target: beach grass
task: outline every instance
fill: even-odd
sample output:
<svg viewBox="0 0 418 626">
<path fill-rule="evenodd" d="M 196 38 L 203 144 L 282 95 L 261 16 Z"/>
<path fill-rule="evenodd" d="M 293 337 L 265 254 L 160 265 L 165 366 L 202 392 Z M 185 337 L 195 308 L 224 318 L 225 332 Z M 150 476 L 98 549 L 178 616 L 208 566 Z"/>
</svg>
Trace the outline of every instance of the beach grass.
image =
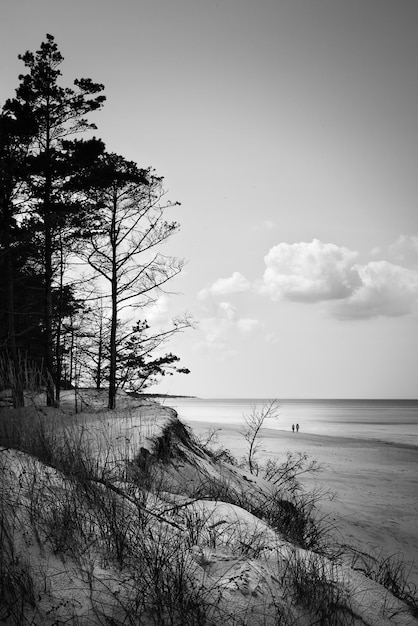
<svg viewBox="0 0 418 626">
<path fill-rule="evenodd" d="M 226 624 L 237 625 L 352 624 L 360 606 L 352 587 L 343 580 L 340 555 L 329 535 L 334 523 L 318 510 L 324 492 L 306 489 L 302 480 L 321 469 L 304 454 L 286 454 L 280 462 L 263 462 L 253 439 L 251 463 L 235 459 L 230 449 L 221 446 L 212 435 L 203 444 L 190 428 L 179 421 L 172 412 L 147 406 L 133 408 L 112 418 L 112 439 L 106 446 L 109 412 L 72 416 L 50 409 L 3 411 L 0 416 L 1 525 L 2 557 L 0 572 L 1 607 L 0 616 L 11 624 L 53 624 L 63 622 L 100 624 Z M 394 596 L 404 603 L 395 607 L 402 614 L 416 615 L 416 603 L 412 588 L 405 580 L 406 569 L 390 560 L 373 561 L 357 558 L 351 564 L 354 573 L 361 571 L 377 585 L 391 589 L 383 610 L 393 609 Z M 143 430 L 135 428 L 139 420 Z"/>
</svg>

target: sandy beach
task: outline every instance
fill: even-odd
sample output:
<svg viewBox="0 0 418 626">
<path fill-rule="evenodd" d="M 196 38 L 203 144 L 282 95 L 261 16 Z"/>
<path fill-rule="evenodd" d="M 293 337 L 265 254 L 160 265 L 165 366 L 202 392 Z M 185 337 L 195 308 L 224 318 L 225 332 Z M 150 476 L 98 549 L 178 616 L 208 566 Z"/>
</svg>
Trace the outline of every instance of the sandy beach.
<svg viewBox="0 0 418 626">
<path fill-rule="evenodd" d="M 271 458 L 284 459 L 288 451 L 307 453 L 310 459 L 314 459 L 322 465 L 323 471 L 302 481 L 307 488 L 323 487 L 336 495 L 333 500 L 324 499 L 320 506 L 322 512 L 329 515 L 336 527 L 336 538 L 340 543 L 350 545 L 362 551 L 381 553 L 387 556 L 397 555 L 411 566 L 409 580 L 418 586 L 418 449 L 414 446 L 387 443 L 375 440 L 333 437 L 264 428 L 260 436 L 259 461 Z M 199 437 L 205 438 L 211 429 L 217 429 L 218 443 L 229 449 L 239 459 L 245 454 L 246 443 L 239 431 L 241 427 L 235 424 L 222 424 L 185 420 Z"/>
<path fill-rule="evenodd" d="M 2 553 L 11 572 L 18 563 L 36 592 L 14 622 L 43 624 L 103 620 L 105 614 L 120 623 L 143 621 L 144 612 L 166 607 L 177 623 L 189 623 L 189 612 L 199 610 L 197 623 L 202 621 L 201 607 L 215 616 L 211 623 L 246 624 L 307 623 L 346 623 L 345 616 L 356 616 L 355 623 L 373 626 L 410 626 L 415 623 L 401 590 L 388 589 L 388 579 L 369 579 L 359 565 L 345 564 L 307 550 L 299 536 L 295 542 L 280 531 L 282 525 L 271 525 L 251 507 L 251 500 L 270 488 L 243 468 L 226 467 L 199 448 L 175 419 L 175 409 L 127 397 L 116 412 L 100 408 L 102 393 L 88 392 L 84 401 L 87 411 L 75 415 L 44 408 L 39 412 L 41 440 L 37 439 L 33 407 L 21 411 L 18 422 L 30 436 L 15 440 L 17 429 L 3 430 L 1 503 L 10 519 L 12 549 Z M 410 582 L 417 582 L 414 489 L 416 449 L 411 446 L 266 428 L 261 432 L 258 461 L 275 458 L 281 463 L 288 453 L 305 453 L 323 466 L 321 473 L 304 480 L 306 489 L 319 487 L 336 493 L 335 500 L 324 500 L 319 515 L 326 514 L 340 545 L 352 544 L 360 550 L 399 554 L 415 564 Z M 229 448 L 240 460 L 247 449 L 239 424 L 188 421 L 203 444 L 214 428 L 220 445 Z M 183 596 L 187 580 L 202 593 L 177 614 L 178 598 Z M 126 461 L 136 456 L 142 452 L 127 474 Z M 9 612 L 16 602 L 14 595 L 4 606 Z M 11 442 L 29 446 L 27 452 L 13 447 Z M 48 425 L 52 426 L 50 439 L 44 436 Z M 147 474 L 147 463 L 152 456 L 154 463 Z M 232 496 L 248 492 L 249 499 Z M 47 450 L 46 463 L 38 456 Z M 228 495 L 224 490 L 226 480 L 231 488 Z"/>
</svg>

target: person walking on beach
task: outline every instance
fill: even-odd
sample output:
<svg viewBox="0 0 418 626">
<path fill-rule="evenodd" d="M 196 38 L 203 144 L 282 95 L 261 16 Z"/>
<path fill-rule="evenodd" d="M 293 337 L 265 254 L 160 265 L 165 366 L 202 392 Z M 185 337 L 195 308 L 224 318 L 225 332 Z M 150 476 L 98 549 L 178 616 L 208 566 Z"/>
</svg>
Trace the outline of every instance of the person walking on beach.
<svg viewBox="0 0 418 626">
<path fill-rule="evenodd" d="M 292 432 L 296 431 L 295 430 L 295 426 L 296 425 L 292 424 Z"/>
<path fill-rule="evenodd" d="M 299 430 L 299 425 L 297 422 L 296 427 L 296 431 L 298 434 Z"/>
</svg>

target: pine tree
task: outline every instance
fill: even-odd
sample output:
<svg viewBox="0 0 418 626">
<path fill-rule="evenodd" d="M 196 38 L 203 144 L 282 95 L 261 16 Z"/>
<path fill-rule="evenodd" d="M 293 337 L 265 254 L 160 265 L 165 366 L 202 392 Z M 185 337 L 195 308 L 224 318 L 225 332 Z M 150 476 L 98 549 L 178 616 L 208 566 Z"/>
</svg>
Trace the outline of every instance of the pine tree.
<svg viewBox="0 0 418 626">
<path fill-rule="evenodd" d="M 47 35 L 39 50 L 34 53 L 28 51 L 19 57 L 29 72 L 19 76 L 20 83 L 16 91 L 16 97 L 6 102 L 4 112 L 18 123 L 29 115 L 34 129 L 27 162 L 26 183 L 31 194 L 28 209 L 37 218 L 31 223 L 42 232 L 42 261 L 44 284 L 43 322 L 44 326 L 44 362 L 47 385 L 47 405 L 55 405 L 59 399 L 59 367 L 57 372 L 55 356 L 59 351 L 54 343 L 53 330 L 53 287 L 56 270 L 54 266 L 54 256 L 62 244 L 62 233 L 67 221 L 67 216 L 78 209 L 78 199 L 74 200 L 68 189 L 68 180 L 79 169 L 79 163 L 72 157 L 80 152 L 80 144 L 84 154 L 89 154 L 93 160 L 103 148 L 103 144 L 93 139 L 91 147 L 79 142 L 76 150 L 68 137 L 97 128 L 85 116 L 101 107 L 105 99 L 102 85 L 83 78 L 74 80 L 74 89 L 60 86 L 59 81 L 61 75 L 60 66 L 64 60 L 52 35 Z"/>
<path fill-rule="evenodd" d="M 0 340 L 4 356 L 3 363 L 7 363 L 14 408 L 24 406 L 23 385 L 21 367 L 21 356 L 19 352 L 15 319 L 16 314 L 15 273 L 16 235 L 18 231 L 17 220 L 22 202 L 25 196 L 24 184 L 26 160 L 32 136 L 33 128 L 27 115 L 21 115 L 19 122 L 9 115 L 2 112 L 0 116 L 0 245 L 2 273 L 6 280 L 1 291 L 1 297 L 4 318 L 1 325 Z"/>
<path fill-rule="evenodd" d="M 81 179 L 80 186 L 94 185 L 96 200 L 99 207 L 97 228 L 90 227 L 85 233 L 86 245 L 84 252 L 86 260 L 108 288 L 107 295 L 110 301 L 110 349 L 109 394 L 108 405 L 110 409 L 115 408 L 117 383 L 117 331 L 121 312 L 128 307 L 143 307 L 155 301 L 157 295 L 163 291 L 165 284 L 182 270 L 184 263 L 181 259 L 164 255 L 160 251 L 160 246 L 179 229 L 178 223 L 165 221 L 165 211 L 176 204 L 163 201 L 165 193 L 162 186 L 162 178 L 156 177 L 150 169 L 145 170 L 115 154 L 103 154 L 100 167 L 90 174 L 90 183 Z"/>
</svg>

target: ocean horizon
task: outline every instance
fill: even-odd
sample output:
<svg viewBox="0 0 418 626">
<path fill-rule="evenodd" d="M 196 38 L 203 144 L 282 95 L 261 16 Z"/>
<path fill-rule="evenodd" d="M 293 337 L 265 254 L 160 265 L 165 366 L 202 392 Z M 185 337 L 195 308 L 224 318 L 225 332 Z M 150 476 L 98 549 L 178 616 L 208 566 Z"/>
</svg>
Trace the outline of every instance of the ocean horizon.
<svg viewBox="0 0 418 626">
<path fill-rule="evenodd" d="M 335 437 L 343 437 L 378 440 L 390 443 L 418 446 L 418 400 L 410 399 L 277 399 L 277 417 L 265 419 L 264 428 L 268 429 L 292 431 L 292 424 L 299 423 L 300 432 Z M 259 410 L 272 399 L 254 398 L 190 398 L 170 398 L 169 405 L 176 410 L 180 418 L 190 423 L 197 422 L 208 422 L 220 427 L 224 424 L 245 425 L 245 419 L 254 409 Z"/>
</svg>

